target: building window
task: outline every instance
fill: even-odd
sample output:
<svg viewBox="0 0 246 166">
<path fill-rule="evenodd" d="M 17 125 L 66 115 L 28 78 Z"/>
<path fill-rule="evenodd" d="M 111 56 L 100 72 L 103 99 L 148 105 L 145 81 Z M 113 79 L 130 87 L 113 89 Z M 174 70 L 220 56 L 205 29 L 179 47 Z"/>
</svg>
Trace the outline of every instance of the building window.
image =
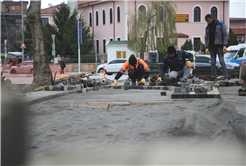
<svg viewBox="0 0 246 166">
<path fill-rule="evenodd" d="M 117 38 L 117 41 L 120 41 L 120 38 Z"/>
<path fill-rule="evenodd" d="M 216 7 L 212 7 L 211 10 L 211 14 L 213 17 L 214 18 L 218 19 L 217 18 L 217 8 Z"/>
<path fill-rule="evenodd" d="M 200 22 L 201 15 L 201 11 L 200 7 L 196 6 L 194 9 L 194 22 Z"/>
<path fill-rule="evenodd" d="M 194 45 L 194 49 L 195 51 L 199 51 L 200 49 L 200 38 L 194 38 L 194 43 L 193 41 Z"/>
<path fill-rule="evenodd" d="M 110 24 L 114 23 L 113 22 L 113 11 L 111 7 L 110 9 Z"/>
<path fill-rule="evenodd" d="M 142 6 L 139 6 L 138 11 L 138 18 L 144 18 L 146 15 L 146 9 L 144 5 L 140 5 Z"/>
<path fill-rule="evenodd" d="M 243 41 L 243 37 L 241 36 L 237 36 L 237 39 L 238 43 L 242 43 Z"/>
<path fill-rule="evenodd" d="M 42 23 L 44 27 L 48 22 L 49 24 L 49 18 L 42 18 Z"/>
<path fill-rule="evenodd" d="M 96 40 L 96 45 L 97 53 L 99 53 L 99 40 Z"/>
<path fill-rule="evenodd" d="M 120 22 L 120 7 L 118 5 L 117 10 L 117 21 Z"/>
<path fill-rule="evenodd" d="M 103 25 L 107 24 L 106 23 L 105 10 L 102 11 L 103 19 Z"/>
<path fill-rule="evenodd" d="M 97 10 L 96 12 L 96 26 L 100 25 L 99 24 L 99 15 Z"/>
<path fill-rule="evenodd" d="M 103 39 L 103 53 L 106 53 L 106 41 L 107 40 Z"/>
<path fill-rule="evenodd" d="M 90 27 L 92 27 L 92 13 L 90 11 L 89 16 Z"/>
</svg>

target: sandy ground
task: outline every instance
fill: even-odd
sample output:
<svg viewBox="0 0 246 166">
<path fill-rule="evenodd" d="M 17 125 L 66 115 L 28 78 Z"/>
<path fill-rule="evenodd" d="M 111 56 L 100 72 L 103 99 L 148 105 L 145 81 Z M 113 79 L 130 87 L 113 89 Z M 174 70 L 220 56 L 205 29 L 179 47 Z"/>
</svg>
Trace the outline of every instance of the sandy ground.
<svg viewBox="0 0 246 166">
<path fill-rule="evenodd" d="M 168 96 L 160 96 L 160 90 L 128 90 L 102 89 L 85 93 L 77 93 L 30 105 L 26 111 L 28 119 L 26 128 L 28 144 L 28 164 L 33 165 L 125 165 L 234 165 L 245 165 L 245 139 L 241 136 L 246 133 L 244 129 L 245 124 L 246 102 L 244 96 L 238 96 L 237 91 L 240 87 L 220 87 L 221 99 L 183 99 L 175 100 L 171 99 L 172 91 L 166 91 Z M 109 103 L 109 108 L 94 108 L 79 104 L 80 102 Z M 77 102 L 77 105 L 71 106 L 71 103 Z M 145 103 L 136 103 L 144 100 Z M 164 103 L 152 103 L 158 101 Z"/>
</svg>

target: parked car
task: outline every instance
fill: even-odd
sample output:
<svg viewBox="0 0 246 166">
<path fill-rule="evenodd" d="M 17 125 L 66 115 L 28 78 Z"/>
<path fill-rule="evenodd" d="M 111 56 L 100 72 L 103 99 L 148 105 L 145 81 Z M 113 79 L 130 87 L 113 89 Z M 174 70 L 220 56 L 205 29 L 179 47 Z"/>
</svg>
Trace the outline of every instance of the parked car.
<svg viewBox="0 0 246 166">
<path fill-rule="evenodd" d="M 240 48 L 236 53 L 237 54 L 233 55 L 235 56 L 227 60 L 228 61 L 232 63 L 237 63 L 239 66 L 242 62 L 246 61 L 246 47 L 242 47 L 244 48 Z"/>
<path fill-rule="evenodd" d="M 196 55 L 195 64 L 196 64 L 195 67 L 211 67 L 211 59 L 210 55 Z M 225 62 L 227 69 L 234 69 L 235 67 L 239 67 L 239 65 L 235 63 L 227 62 Z M 219 61 L 218 57 L 217 55 L 216 61 L 216 65 L 218 69 L 222 70 L 222 67 Z M 194 69 L 194 62 L 192 62 L 193 66 Z"/>
<path fill-rule="evenodd" d="M 33 61 L 24 61 L 22 62 L 18 63 L 20 64 L 16 64 L 16 66 L 11 66 L 10 70 L 10 74 L 29 74 L 27 73 L 33 74 L 34 69 L 33 65 Z"/>
<path fill-rule="evenodd" d="M 107 63 L 101 64 L 97 66 L 97 73 L 104 73 L 104 69 L 103 66 L 105 66 L 105 73 L 109 75 L 112 75 L 113 73 L 117 73 L 123 65 L 127 60 L 128 59 L 114 59 L 112 60 Z"/>
</svg>

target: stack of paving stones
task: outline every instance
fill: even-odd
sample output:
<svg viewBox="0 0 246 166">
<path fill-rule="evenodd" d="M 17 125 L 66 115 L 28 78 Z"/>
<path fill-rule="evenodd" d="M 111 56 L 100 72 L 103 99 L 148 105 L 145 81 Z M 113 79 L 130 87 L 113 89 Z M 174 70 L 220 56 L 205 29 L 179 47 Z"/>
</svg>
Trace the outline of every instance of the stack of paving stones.
<svg viewBox="0 0 246 166">
<path fill-rule="evenodd" d="M 188 79 L 187 82 L 181 84 L 181 87 L 174 87 L 174 93 L 172 93 L 171 97 L 172 99 L 183 98 L 220 98 L 219 88 L 219 84 L 211 81 L 205 81 L 198 78 L 194 78 L 192 79 Z"/>
<path fill-rule="evenodd" d="M 111 86 L 111 82 L 110 80 L 105 78 L 101 79 L 89 79 L 89 77 L 86 78 L 88 79 L 83 79 L 86 77 L 85 74 L 80 74 L 82 75 L 72 76 L 68 77 L 61 80 L 57 81 L 57 84 L 52 86 L 45 86 L 44 89 L 46 91 L 67 91 L 74 90 L 78 92 L 76 93 L 85 93 L 89 91 L 98 91 L 100 87 L 101 88 L 110 88 Z"/>
</svg>

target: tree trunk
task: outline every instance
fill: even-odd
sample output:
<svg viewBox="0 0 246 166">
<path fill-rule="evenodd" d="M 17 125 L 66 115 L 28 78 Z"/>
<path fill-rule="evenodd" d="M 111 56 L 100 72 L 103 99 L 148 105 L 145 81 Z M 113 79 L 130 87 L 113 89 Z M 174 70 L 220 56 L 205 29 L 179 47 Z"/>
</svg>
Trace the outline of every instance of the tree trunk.
<svg viewBox="0 0 246 166">
<path fill-rule="evenodd" d="M 31 1 L 30 6 L 27 12 L 27 20 L 30 27 L 32 33 L 33 43 L 33 59 L 34 73 L 33 71 L 34 76 L 33 83 L 32 85 L 35 87 L 41 84 L 52 84 L 52 73 L 49 64 L 47 55 L 45 51 L 44 35 L 42 22 L 41 17 L 40 8 L 41 10 L 41 1 Z"/>
</svg>

